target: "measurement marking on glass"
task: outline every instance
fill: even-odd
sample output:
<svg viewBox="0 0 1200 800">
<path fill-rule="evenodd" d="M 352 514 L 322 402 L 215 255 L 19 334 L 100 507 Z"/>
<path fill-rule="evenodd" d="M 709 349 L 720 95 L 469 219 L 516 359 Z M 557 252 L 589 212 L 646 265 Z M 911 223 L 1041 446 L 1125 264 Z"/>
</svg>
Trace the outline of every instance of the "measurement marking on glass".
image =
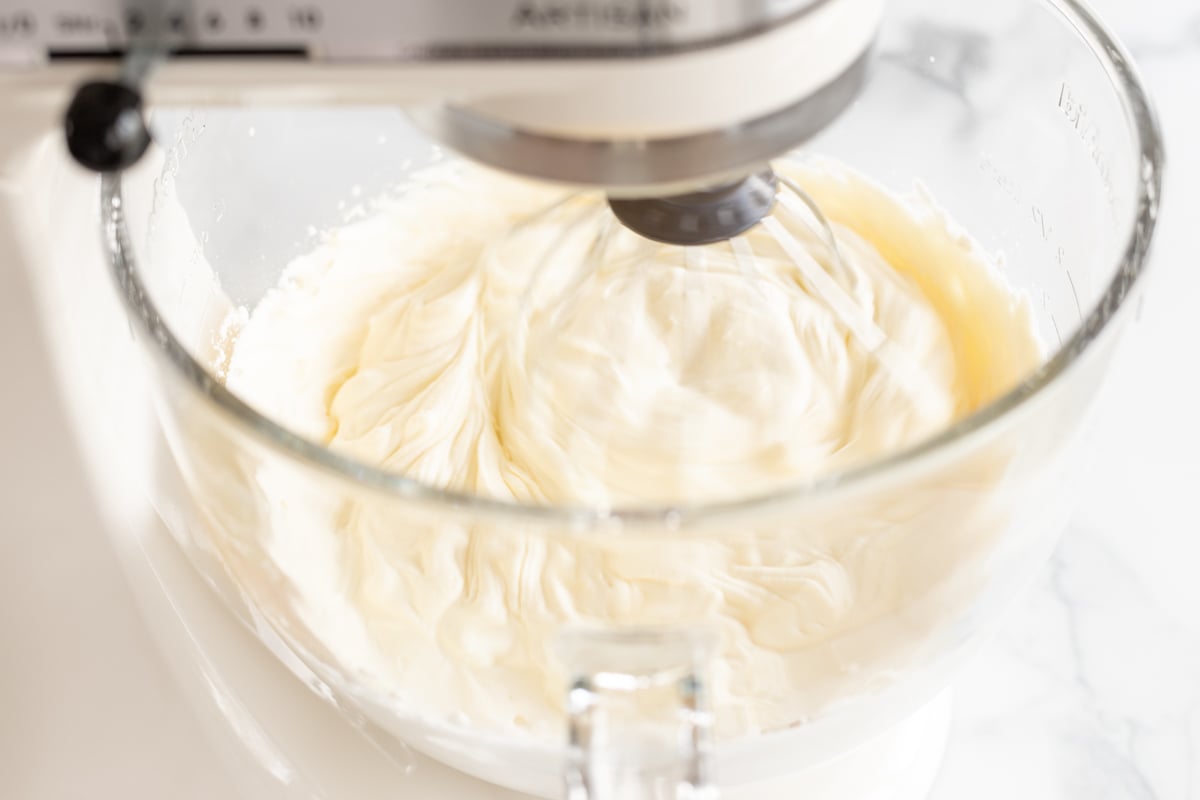
<svg viewBox="0 0 1200 800">
<path fill-rule="evenodd" d="M 1075 284 L 1070 270 L 1065 270 L 1066 275 L 1072 294 L 1079 319 L 1082 321 L 1083 317 L 1081 306 Z"/>
<path fill-rule="evenodd" d="M 1049 220 L 1045 211 L 1036 203 L 1026 203 L 1020 185 L 988 155 L 984 155 L 979 163 L 979 167 L 998 188 L 1016 207 L 1027 207 L 1040 239 L 1053 248 L 1053 257 L 1059 267 L 1064 269 L 1067 259 L 1067 249 L 1060 244 L 1055 227 Z"/>
<path fill-rule="evenodd" d="M 1040 207 L 1036 205 L 1032 205 L 1031 210 L 1033 218 L 1039 229 L 1043 241 L 1048 241 L 1053 231 L 1053 227 L 1046 220 L 1045 214 Z"/>
<path fill-rule="evenodd" d="M 1106 199 L 1112 212 L 1115 199 L 1111 176 L 1111 160 L 1108 154 L 1100 145 L 1101 133 L 1099 125 L 1090 114 L 1088 106 L 1082 102 L 1071 85 L 1064 80 L 1060 82 L 1057 105 L 1067 122 L 1084 145 L 1089 159 L 1092 163 L 1103 187 Z"/>
</svg>

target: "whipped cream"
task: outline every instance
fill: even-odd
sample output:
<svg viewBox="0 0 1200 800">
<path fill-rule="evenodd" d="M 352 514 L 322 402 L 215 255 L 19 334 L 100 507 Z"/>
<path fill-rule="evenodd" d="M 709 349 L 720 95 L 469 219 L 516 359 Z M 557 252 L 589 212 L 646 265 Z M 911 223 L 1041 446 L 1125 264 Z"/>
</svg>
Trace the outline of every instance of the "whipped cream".
<svg viewBox="0 0 1200 800">
<path fill-rule="evenodd" d="M 294 262 L 235 334 L 226 379 L 229 388 L 269 417 L 339 453 L 440 488 L 518 503 L 616 507 L 702 504 L 770 493 L 899 452 L 934 435 L 1018 382 L 1040 359 L 1028 311 L 974 244 L 925 199 L 901 201 L 840 166 L 784 165 L 832 222 L 838 257 L 791 199 L 738 243 L 686 250 L 644 241 L 614 223 L 599 196 L 574 196 L 462 165 L 440 167 L 367 219 L 330 232 L 318 249 Z M 844 698 L 879 687 L 962 610 L 962 576 L 984 558 L 1002 523 L 988 496 L 1003 467 L 991 457 L 952 474 L 773 517 L 760 515 L 719 536 L 570 535 L 330 485 L 314 492 L 313 485 L 263 463 L 253 477 L 270 509 L 253 534 L 288 583 L 290 601 L 326 650 L 344 666 L 403 697 L 414 713 L 557 740 L 561 737 L 565 672 L 554 646 L 564 625 L 706 625 L 720 634 L 711 681 L 719 731 L 727 736 L 780 728 L 811 718 Z"/>
</svg>

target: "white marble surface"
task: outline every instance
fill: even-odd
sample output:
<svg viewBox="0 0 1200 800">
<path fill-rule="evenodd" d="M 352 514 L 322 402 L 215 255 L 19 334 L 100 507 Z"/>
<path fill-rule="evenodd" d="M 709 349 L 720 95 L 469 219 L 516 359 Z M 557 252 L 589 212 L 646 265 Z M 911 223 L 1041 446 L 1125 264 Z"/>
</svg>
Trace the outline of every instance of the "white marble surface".
<svg viewBox="0 0 1200 800">
<path fill-rule="evenodd" d="M 1197 370 L 1195 310 L 1200 288 L 1200 8 L 1191 0 L 1104 0 L 1095 4 L 1129 44 L 1155 94 L 1165 128 L 1170 162 L 1165 207 L 1156 247 L 1152 282 L 1138 322 L 1130 329 L 1097 412 L 1103 442 L 1082 505 L 1050 566 L 1012 612 L 1000 634 L 961 680 L 953 742 L 933 799 L 1123 800 L 1200 798 L 1200 462 L 1200 374 Z M 0 264 L 0 359 L 6 375 L 20 377 L 22 392 L 4 391 L 0 432 L 0 647 L 0 795 L 16 798 L 213 798 L 234 796 L 221 762 L 201 734 L 143 627 L 100 530 L 57 405 L 37 347 L 27 336 L 32 314 L 23 277 Z"/>
<path fill-rule="evenodd" d="M 961 681 L 952 745 L 934 800 L 970 798 L 1183 800 L 1200 797 L 1200 494 L 1200 377 L 1196 369 L 1195 303 L 1200 296 L 1200 231 L 1200 7 L 1188 2 L 1106 0 L 1094 3 L 1127 42 L 1155 96 L 1165 132 L 1168 155 L 1167 186 L 1148 293 L 1137 322 L 1130 329 L 1096 412 L 1102 446 L 1081 505 L 1051 564 L 1008 619 L 1002 633 Z"/>
</svg>

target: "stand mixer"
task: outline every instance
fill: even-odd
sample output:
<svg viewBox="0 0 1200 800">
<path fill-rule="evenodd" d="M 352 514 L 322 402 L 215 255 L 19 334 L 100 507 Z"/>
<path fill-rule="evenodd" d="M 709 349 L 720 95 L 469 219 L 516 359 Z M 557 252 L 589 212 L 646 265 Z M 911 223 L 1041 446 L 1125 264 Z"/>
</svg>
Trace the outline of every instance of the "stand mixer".
<svg viewBox="0 0 1200 800">
<path fill-rule="evenodd" d="M 402 745 L 491 784 L 543 796 L 590 797 L 728 796 L 923 797 L 936 764 L 946 709 L 934 700 L 1008 597 L 1044 557 L 1067 510 L 1064 482 L 1077 456 L 1078 417 L 1096 383 L 1143 264 L 1156 214 L 1161 155 L 1153 117 L 1118 45 L 1074 2 L 1009 2 L 971 18 L 954 3 L 896 2 L 881 37 L 880 76 L 867 80 L 868 55 L 885 14 L 877 0 L 800 0 L 789 3 L 483 3 L 298 5 L 282 3 L 107 4 L 34 9 L 0 6 L 0 99 L 7 111 L 2 179 L 11 238 L 40 285 L 47 318 L 63 341 L 57 356 L 65 384 L 108 387 L 72 403 L 102 496 L 116 499 L 111 528 L 143 513 L 128 485 L 149 486 L 156 510 L 204 579 L 283 663 L 375 741 L 411 763 Z M 766 165 L 807 141 L 895 184 L 917 176 L 987 248 L 1005 249 L 1017 282 L 1041 305 L 1040 330 L 1058 348 L 1028 380 L 940 437 L 896 457 L 767 500 L 760 506 L 622 514 L 611 510 L 512 510 L 470 505 L 339 460 L 247 409 L 210 374 L 199 354 L 212 328 L 171 304 L 192 295 L 180 265 L 154 255 L 153 243 L 194 233 L 201 253 L 239 193 L 259 195 L 262 181 L 229 155 L 294 144 L 295 164 L 343 171 L 359 124 L 378 134 L 379 148 L 349 170 L 334 195 L 359 184 L 385 189 L 437 155 L 429 137 L 478 162 L 528 177 L 603 190 L 617 218 L 635 233 L 680 247 L 730 240 L 775 213 L 780 184 Z M 342 674 L 297 618 L 248 586 L 257 558 L 212 545 L 212 521 L 193 505 L 207 491 L 243 491 L 246 516 L 262 507 L 246 468 L 276 460 L 316 495 L 333 492 L 384 504 L 418 527 L 487 523 L 526 537 L 638 535 L 653 558 L 694 562 L 697 537 L 722 537 L 780 512 L 802 529 L 907 500 L 925 525 L 958 511 L 973 529 L 996 529 L 977 555 L 970 597 L 930 592 L 887 624 L 921 642 L 886 690 L 758 742 L 713 742 L 704 692 L 709 655 L 696 629 L 588 631 L 572 642 L 568 742 L 559 751 L 415 721 L 355 675 Z M 67 208 L 86 220 L 99 196 L 109 262 L 149 366 L 162 434 L 132 435 L 155 415 L 130 399 L 145 367 L 125 364 L 86 309 L 108 310 L 99 248 L 51 232 Z M 999 463 L 986 505 L 964 507 L 932 490 L 943 477 Z M 668 707 L 637 753 L 621 748 L 623 707 Z M 919 629 L 923 605 L 962 604 L 934 644 Z M 65 109 L 69 153 L 101 177 L 101 184 L 65 163 L 58 118 Z M 941 87 L 912 106 L 901 100 L 909 79 Z M 878 146 L 878 119 L 865 123 L 862 108 L 889 115 L 891 147 Z M 1048 59 L 1050 81 L 1022 61 L 1026 43 Z M 154 212 L 177 199 L 190 217 L 185 226 Z M 206 253 L 222 285 L 236 285 L 235 268 Z M 338 107 L 328 118 L 291 117 L 297 106 Z M 361 107 L 400 105 L 409 119 L 374 115 Z M 1054 158 L 1069 180 L 1050 180 L 1037 162 Z M 288 211 L 284 227 L 330 222 Z M 157 164 L 147 157 L 152 128 L 165 148 Z M 288 208 L 282 184 L 264 208 Z M 806 199 L 801 189 L 784 189 L 785 206 Z M 422 761 L 411 781 L 440 769 Z M 987 56 L 972 74 L 971 49 Z M 957 103 L 977 117 L 955 121 Z"/>
</svg>

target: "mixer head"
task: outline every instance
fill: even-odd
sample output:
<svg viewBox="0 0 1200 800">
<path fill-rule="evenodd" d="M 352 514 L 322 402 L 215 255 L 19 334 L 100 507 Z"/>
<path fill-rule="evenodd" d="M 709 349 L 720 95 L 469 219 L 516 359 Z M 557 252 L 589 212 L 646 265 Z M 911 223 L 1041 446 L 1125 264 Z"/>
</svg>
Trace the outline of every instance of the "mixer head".
<svg viewBox="0 0 1200 800">
<path fill-rule="evenodd" d="M 399 104 L 429 135 L 473 160 L 527 177 L 604 189 L 617 199 L 620 218 L 640 233 L 681 241 L 732 233 L 766 212 L 762 165 L 804 142 L 835 118 L 853 99 L 865 74 L 867 54 L 881 17 L 883 0 L 796 0 L 732 3 L 722 0 L 556 2 L 552 0 L 448 0 L 403 4 L 355 0 L 305 4 L 303 12 L 276 0 L 212 0 L 194 3 L 75 0 L 76 8 L 19 11 L 24 35 L 0 40 L 0 63 L 44 64 L 65 81 L 86 81 L 67 114 L 70 149 L 85 166 L 100 171 L 118 170 L 138 159 L 148 137 L 140 116 L 143 95 L 147 104 L 340 103 Z M 60 24 L 67 17 L 88 20 L 87 26 Z"/>
</svg>

